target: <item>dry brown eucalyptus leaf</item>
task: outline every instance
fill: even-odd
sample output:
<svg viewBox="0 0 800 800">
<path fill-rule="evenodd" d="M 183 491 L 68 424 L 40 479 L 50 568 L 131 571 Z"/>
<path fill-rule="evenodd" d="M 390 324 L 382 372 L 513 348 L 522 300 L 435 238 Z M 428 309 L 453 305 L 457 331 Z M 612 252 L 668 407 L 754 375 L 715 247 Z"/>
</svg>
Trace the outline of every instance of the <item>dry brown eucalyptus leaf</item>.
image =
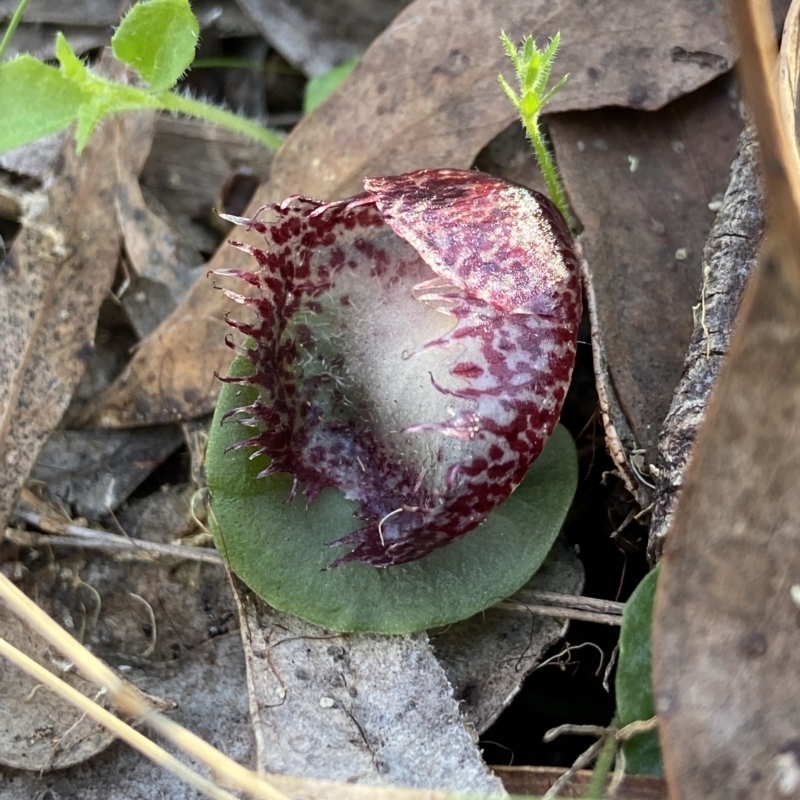
<svg viewBox="0 0 800 800">
<path fill-rule="evenodd" d="M 653 477 L 647 466 L 655 463 L 657 438 L 681 371 L 693 326 L 692 312 L 702 280 L 702 247 L 715 214 L 708 206 L 726 187 L 741 125 L 737 99 L 728 80 L 724 78 L 654 113 L 617 109 L 555 115 L 548 122 L 558 161 L 572 207 L 585 228 L 579 238 L 589 268 L 589 306 L 592 317 L 598 387 L 605 424 L 611 445 L 622 444 L 611 452 L 628 486 L 643 506 L 649 504 Z"/>
<path fill-rule="evenodd" d="M 570 80 L 552 99 L 549 112 L 617 105 L 654 109 L 704 84 L 729 69 L 731 56 L 722 12 L 709 14 L 706 6 L 693 0 L 665 5 L 654 3 L 586 2 L 577 10 L 571 1 L 556 5 L 542 0 L 417 0 L 375 41 L 345 85 L 318 112 L 302 122 L 279 156 L 282 169 L 295 165 L 289 190 L 329 199 L 359 190 L 363 175 L 392 173 L 411 168 L 468 166 L 480 148 L 516 117 L 496 83 L 497 73 L 509 73 L 507 59 L 496 38 L 502 29 L 515 41 L 531 33 L 540 41 L 560 31 L 562 44 L 557 63 L 559 73 L 570 73 Z"/>
<path fill-rule="evenodd" d="M 497 36 L 503 29 L 515 40 L 532 33 L 541 40 L 561 30 L 563 44 L 558 71 L 572 73 L 567 85 L 553 99 L 551 111 L 615 104 L 652 109 L 704 84 L 729 68 L 730 54 L 721 6 L 712 14 L 701 0 L 670 3 L 585 2 L 578 12 L 571 1 L 554 6 L 541 0 L 419 0 L 402 12 L 368 50 L 358 68 L 335 94 L 297 127 L 274 160 L 270 181 L 257 192 L 250 209 L 298 193 L 325 199 L 360 191 L 363 176 L 394 174 L 425 167 L 469 167 L 482 146 L 514 120 L 515 113 L 496 83 L 497 73 L 510 71 Z M 173 314 L 142 345 L 124 375 L 100 399 L 91 417 L 92 424 L 110 427 L 142 425 L 202 415 L 213 409 L 219 387 L 210 374 L 225 371 L 230 361 L 221 319 L 229 305 L 220 292 L 213 292 L 209 282 L 198 281 Z M 208 266 L 210 270 L 247 267 L 247 258 L 223 244 Z"/>
<path fill-rule="evenodd" d="M 119 172 L 130 169 L 127 152 L 142 135 L 143 115 L 112 119 L 97 131 L 79 159 L 70 137 L 65 144 L 41 211 L 29 215 L 0 271 L 0 411 L 0 531 L 42 446 L 61 418 L 93 352 L 94 334 L 100 305 L 109 290 L 116 270 L 119 246 L 119 232 L 113 212 Z"/>
<path fill-rule="evenodd" d="M 104 36 L 108 39 L 111 33 L 111 26 L 118 24 L 120 20 L 121 6 L 118 0 L 71 0 L 67 2 L 60 0 L 40 0 L 26 8 L 24 18 L 26 22 L 42 27 L 51 26 L 62 29 L 71 26 L 95 26 L 103 31 Z M 234 0 L 193 0 L 192 7 L 204 28 L 210 25 L 219 30 L 229 29 L 229 35 L 244 36 L 254 34 L 252 23 L 244 25 L 246 18 L 238 9 Z M 17 0 L 0 0 L 0 24 L 5 24 L 13 15 L 18 6 Z"/>
<path fill-rule="evenodd" d="M 36 3 L 26 12 L 25 17 L 28 22 L 65 25 L 85 24 L 89 19 L 93 24 L 106 26 L 118 23 L 119 19 L 119 6 L 116 0 L 81 0 L 71 3 L 62 3 L 52 0 L 46 0 L 41 3 Z M 0 0 L 0 20 L 9 20 L 17 6 L 16 0 Z"/>
<path fill-rule="evenodd" d="M 760 140 L 767 213 L 767 230 L 760 266 L 747 288 L 731 344 L 694 450 L 663 557 L 654 617 L 654 684 L 665 770 L 672 798 L 780 798 L 797 796 L 800 789 L 800 545 L 800 495 L 796 487 L 800 466 L 800 247 L 800 170 L 794 136 L 781 127 L 772 22 L 765 2 L 736 0 L 734 14 L 742 52 L 741 76 Z"/>
</svg>

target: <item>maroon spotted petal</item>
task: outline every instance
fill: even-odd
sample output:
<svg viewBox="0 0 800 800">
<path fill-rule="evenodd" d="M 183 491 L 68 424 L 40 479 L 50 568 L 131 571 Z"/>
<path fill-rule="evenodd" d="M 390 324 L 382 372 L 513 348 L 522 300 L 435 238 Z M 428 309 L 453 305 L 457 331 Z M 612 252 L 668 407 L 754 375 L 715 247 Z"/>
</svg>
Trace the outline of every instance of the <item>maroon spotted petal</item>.
<svg viewBox="0 0 800 800">
<path fill-rule="evenodd" d="M 365 525 L 332 545 L 357 545 L 333 565 L 357 560 L 383 567 L 416 560 L 472 530 L 517 487 L 556 425 L 573 368 L 581 306 L 578 265 L 564 221 L 553 205 L 538 193 L 482 173 L 442 169 L 365 180 L 365 194 L 328 204 L 298 196 L 264 208 L 270 220 L 238 220 L 265 235 L 265 249 L 236 244 L 256 258 L 253 272 L 225 271 L 256 287 L 254 297 L 228 294 L 255 312 L 252 320 L 229 323 L 251 339 L 244 347 L 233 347 L 254 364 L 254 375 L 241 381 L 259 388 L 258 401 L 233 413 L 237 421 L 259 431 L 237 445 L 272 458 L 264 475 L 289 471 L 311 502 L 324 487 L 336 487 L 361 504 L 356 515 Z"/>
</svg>

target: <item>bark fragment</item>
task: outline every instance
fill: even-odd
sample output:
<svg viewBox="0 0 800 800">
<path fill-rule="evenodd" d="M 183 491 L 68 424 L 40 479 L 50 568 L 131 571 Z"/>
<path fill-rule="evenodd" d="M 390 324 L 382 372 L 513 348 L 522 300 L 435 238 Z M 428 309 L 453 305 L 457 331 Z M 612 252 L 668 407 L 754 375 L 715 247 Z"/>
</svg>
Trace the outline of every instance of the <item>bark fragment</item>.
<svg viewBox="0 0 800 800">
<path fill-rule="evenodd" d="M 731 333 L 747 280 L 755 266 L 764 228 L 763 202 L 758 182 L 758 147 L 751 130 L 746 130 L 741 137 L 737 155 L 732 167 L 731 179 L 719 212 L 705 245 L 703 259 L 703 283 L 699 302 L 695 309 L 695 327 L 685 362 L 684 372 L 675 393 L 659 439 L 656 490 L 647 555 L 653 563 L 660 558 L 690 457 L 695 436 L 704 418 L 710 394 L 724 357 L 728 350 Z"/>
</svg>

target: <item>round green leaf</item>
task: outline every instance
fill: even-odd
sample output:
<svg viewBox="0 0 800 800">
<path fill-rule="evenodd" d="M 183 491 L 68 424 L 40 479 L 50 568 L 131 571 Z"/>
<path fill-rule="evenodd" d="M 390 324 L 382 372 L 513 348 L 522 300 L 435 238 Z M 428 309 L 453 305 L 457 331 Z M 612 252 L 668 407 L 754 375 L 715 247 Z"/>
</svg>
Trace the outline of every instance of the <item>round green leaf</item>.
<svg viewBox="0 0 800 800">
<path fill-rule="evenodd" d="M 188 68 L 194 59 L 199 33 L 199 24 L 191 9 L 188 0 L 149 0 L 136 3 L 121 23 L 112 39 L 112 48 L 117 58 L 135 69 L 150 85 L 150 89 L 157 92 L 171 88 Z"/>
<path fill-rule="evenodd" d="M 272 606 L 333 630 L 404 633 L 445 625 L 470 616 L 511 595 L 527 582 L 543 561 L 558 534 L 574 494 L 577 480 L 577 459 L 570 434 L 560 425 L 521 485 L 477 530 L 417 561 L 383 569 L 360 563 L 350 563 L 330 570 L 326 567 L 346 550 L 325 545 L 364 525 L 352 516 L 359 504 L 346 500 L 338 490 L 326 489 L 307 506 L 304 495 L 288 501 L 293 478 L 285 473 L 258 480 L 254 476 L 269 463 L 264 456 L 251 460 L 248 449 L 226 452 L 226 448 L 246 437 L 248 430 L 233 421 L 221 422 L 224 412 L 252 401 L 256 393 L 252 388 L 229 384 L 221 392 L 207 450 L 206 469 L 211 494 L 212 528 L 217 546 L 239 578 Z M 243 359 L 236 360 L 231 374 L 243 374 Z"/>
<path fill-rule="evenodd" d="M 78 118 L 79 110 L 90 96 L 81 85 L 64 76 L 62 72 L 27 55 L 22 55 L 0 66 L 0 114 L 8 122 L 0 127 L 0 153 L 66 128 Z"/>
<path fill-rule="evenodd" d="M 654 569 L 643 580 L 632 594 L 625 606 L 619 644 L 619 658 L 615 682 L 618 724 L 621 728 L 637 720 L 647 720 L 655 716 L 655 706 L 652 691 L 652 659 L 651 636 L 653 608 L 658 569 Z M 629 773 L 663 775 L 663 769 L 657 731 L 650 731 L 636 735 L 624 744 L 626 768 Z"/>
</svg>

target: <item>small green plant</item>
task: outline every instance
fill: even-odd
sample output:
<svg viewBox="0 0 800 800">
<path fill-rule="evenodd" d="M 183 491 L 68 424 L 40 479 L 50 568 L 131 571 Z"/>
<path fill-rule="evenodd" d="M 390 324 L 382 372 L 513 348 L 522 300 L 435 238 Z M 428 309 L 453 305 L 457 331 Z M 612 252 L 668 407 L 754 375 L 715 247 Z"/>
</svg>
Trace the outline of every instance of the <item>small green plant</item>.
<svg viewBox="0 0 800 800">
<path fill-rule="evenodd" d="M 0 66 L 0 114 L 5 122 L 0 129 L 0 153 L 62 130 L 77 121 L 76 142 L 78 153 L 84 148 L 92 132 L 103 117 L 124 111 L 155 109 L 190 115 L 247 135 L 271 149 L 278 149 L 283 137 L 251 120 L 176 92 L 174 86 L 193 61 L 199 35 L 199 25 L 187 0 L 149 0 L 135 4 L 122 21 L 110 42 L 116 58 L 133 68 L 147 84 L 146 88 L 124 85 L 96 75 L 84 64 L 61 33 L 57 35 L 55 52 L 59 67 L 50 66 L 29 55 L 20 55 Z M 0 47 L 5 48 L 25 5 L 21 3 Z"/>
<path fill-rule="evenodd" d="M 540 50 L 531 36 L 526 37 L 518 49 L 506 34 L 502 33 L 501 38 L 506 51 L 514 66 L 519 86 L 519 94 L 512 88 L 502 75 L 497 76 L 500 84 L 519 114 L 545 179 L 550 197 L 565 218 L 569 219 L 567 204 L 562 186 L 554 163 L 539 125 L 539 115 L 551 98 L 567 82 L 568 74 L 561 78 L 556 85 L 548 90 L 547 85 L 550 79 L 553 63 L 560 44 L 560 33 L 556 33 L 544 49 Z"/>
<path fill-rule="evenodd" d="M 361 58 L 357 57 L 335 67 L 325 74 L 317 76 L 309 80 L 304 93 L 303 113 L 308 115 L 318 106 L 331 95 L 359 64 Z"/>
</svg>

